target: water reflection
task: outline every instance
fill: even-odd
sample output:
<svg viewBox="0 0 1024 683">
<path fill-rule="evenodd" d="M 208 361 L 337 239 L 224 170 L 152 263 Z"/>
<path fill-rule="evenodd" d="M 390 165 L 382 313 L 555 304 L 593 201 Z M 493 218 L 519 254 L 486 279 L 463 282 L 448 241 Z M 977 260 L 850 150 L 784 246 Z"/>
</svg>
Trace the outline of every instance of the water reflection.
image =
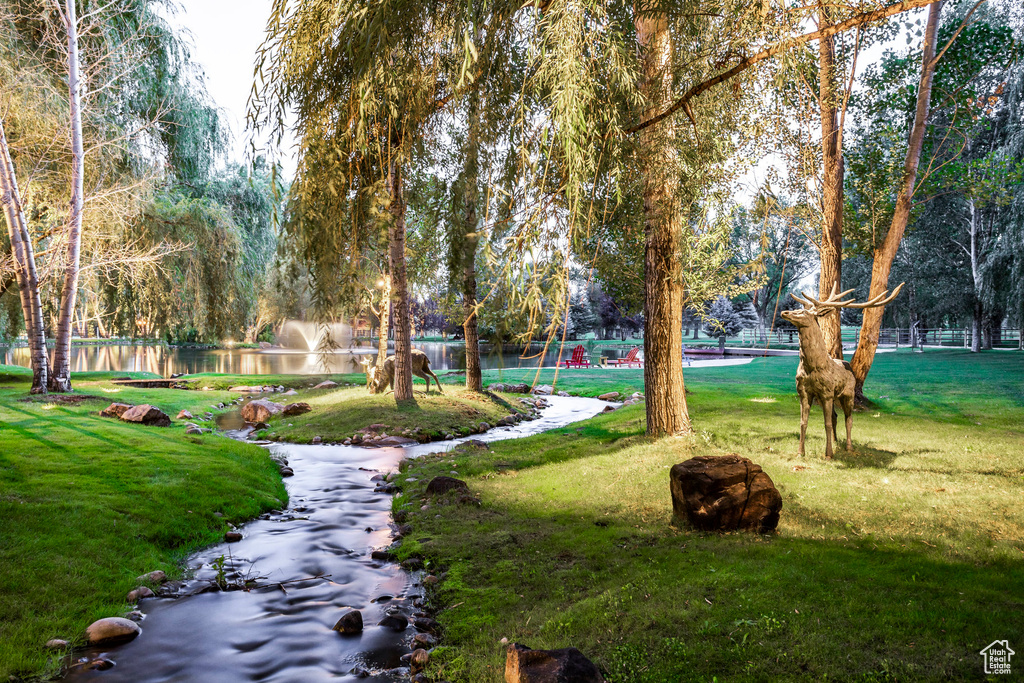
<svg viewBox="0 0 1024 683">
<path fill-rule="evenodd" d="M 210 350 L 166 347 L 161 345 L 124 344 L 77 346 L 72 348 L 71 368 L 73 372 L 99 371 L 120 372 L 150 372 L 167 378 L 173 374 L 216 373 L 253 375 L 276 374 L 362 373 L 359 360 L 375 350 L 369 347 L 324 355 L 289 349 L 224 349 Z M 525 350 L 482 346 L 481 364 L 484 369 L 515 368 L 536 368 L 540 360 L 545 367 L 553 366 L 558 359 L 558 346 L 553 344 L 544 353 L 544 346 L 532 345 Z M 430 359 L 433 371 L 464 370 L 467 364 L 464 345 L 438 342 L 418 342 L 413 346 L 424 351 Z M 29 350 L 24 347 L 0 350 L 0 360 L 5 364 L 30 367 Z M 597 363 L 600 356 L 615 358 L 625 356 L 629 345 L 614 349 L 603 348 L 592 357 L 592 362 Z M 569 342 L 562 355 L 563 359 L 569 355 L 576 342 Z"/>
</svg>

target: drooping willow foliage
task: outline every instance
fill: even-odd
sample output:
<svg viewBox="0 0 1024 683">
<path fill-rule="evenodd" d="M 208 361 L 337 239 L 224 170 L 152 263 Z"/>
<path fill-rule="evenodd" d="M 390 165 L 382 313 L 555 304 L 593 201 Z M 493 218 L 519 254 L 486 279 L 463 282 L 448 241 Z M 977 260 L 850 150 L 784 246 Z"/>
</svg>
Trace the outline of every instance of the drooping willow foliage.
<svg viewBox="0 0 1024 683">
<path fill-rule="evenodd" d="M 172 0 L 97 0 L 81 6 L 79 28 L 84 83 L 83 108 L 86 195 L 79 298 L 75 319 L 79 332 L 193 338 L 209 341 L 251 334 L 268 264 L 277 244 L 271 220 L 275 199 L 268 168 L 222 173 L 216 169 L 229 144 L 228 133 L 203 84 L 202 74 L 191 60 L 186 41 L 172 23 L 178 5 Z M 65 30 L 52 0 L 11 0 L 0 5 L 0 114 L 4 117 L 40 268 L 42 301 L 50 328 L 60 288 L 55 276 L 63 267 L 69 186 L 70 152 Z M 236 236 L 223 243 L 218 236 L 225 230 Z M 185 277 L 201 271 L 216 277 Z M 214 249 L 235 242 L 239 248 Z"/>
</svg>

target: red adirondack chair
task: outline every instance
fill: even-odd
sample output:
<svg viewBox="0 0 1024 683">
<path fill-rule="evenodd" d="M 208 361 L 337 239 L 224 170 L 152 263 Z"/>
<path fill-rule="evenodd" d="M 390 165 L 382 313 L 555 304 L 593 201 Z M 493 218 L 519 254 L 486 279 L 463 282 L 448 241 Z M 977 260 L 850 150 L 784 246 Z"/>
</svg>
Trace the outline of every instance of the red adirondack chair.
<svg viewBox="0 0 1024 683">
<path fill-rule="evenodd" d="M 572 352 L 571 358 L 561 362 L 566 368 L 570 368 L 574 367 L 579 368 L 590 368 L 590 363 L 589 358 L 586 357 L 586 349 L 581 345 L 577 345 Z"/>
<path fill-rule="evenodd" d="M 626 356 L 620 359 L 612 359 L 607 362 L 611 365 L 635 367 L 644 368 L 644 359 L 638 357 L 639 351 L 640 351 L 639 347 L 633 347 L 627 354 Z"/>
</svg>

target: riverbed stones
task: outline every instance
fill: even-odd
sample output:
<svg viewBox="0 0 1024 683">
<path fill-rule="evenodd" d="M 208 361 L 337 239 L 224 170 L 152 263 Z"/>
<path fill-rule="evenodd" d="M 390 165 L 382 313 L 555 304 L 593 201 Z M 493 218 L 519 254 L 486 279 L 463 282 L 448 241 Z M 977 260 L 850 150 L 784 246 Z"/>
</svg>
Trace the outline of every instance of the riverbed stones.
<svg viewBox="0 0 1024 683">
<path fill-rule="evenodd" d="M 258 399 L 248 402 L 241 410 L 241 416 L 246 422 L 255 423 L 266 422 L 273 416 L 280 414 L 285 407 L 281 404 L 264 399 Z"/>
<path fill-rule="evenodd" d="M 133 604 L 145 598 L 150 598 L 155 596 L 154 592 L 148 587 L 144 586 L 140 586 L 127 593 L 127 602 Z"/>
<path fill-rule="evenodd" d="M 155 584 L 162 584 L 167 580 L 165 572 L 161 570 L 155 570 L 136 578 L 136 582 L 143 583 L 147 582 Z"/>
<path fill-rule="evenodd" d="M 115 662 L 106 658 L 100 657 L 89 662 L 85 666 L 86 669 L 103 671 L 111 668 L 115 666 Z"/>
<path fill-rule="evenodd" d="M 553 387 L 549 385 L 539 385 L 533 389 L 533 394 L 538 395 L 551 395 L 553 391 Z"/>
<path fill-rule="evenodd" d="M 310 442 L 314 445 L 318 445 L 322 444 L 322 440 L 323 441 L 321 436 L 314 436 Z"/>
<path fill-rule="evenodd" d="M 282 414 L 285 416 L 292 416 L 301 415 L 312 411 L 312 409 L 308 403 L 302 402 L 297 402 L 286 405 L 283 409 Z"/>
<path fill-rule="evenodd" d="M 332 629 L 344 635 L 354 635 L 362 632 L 363 628 L 363 621 L 361 612 L 357 610 L 351 610 L 343 614 Z"/>
<path fill-rule="evenodd" d="M 396 632 L 401 632 L 406 630 L 408 626 L 408 621 L 407 619 L 397 615 L 387 615 L 380 621 L 378 625 Z"/>
<path fill-rule="evenodd" d="M 227 531 L 224 536 L 224 540 L 229 543 L 233 543 L 241 541 L 243 537 L 242 533 L 235 531 Z"/>
<path fill-rule="evenodd" d="M 330 380 L 325 381 L 320 383 L 314 386 L 313 389 L 317 390 L 324 389 L 330 389 L 335 388 L 339 385 L 337 383 Z"/>
<path fill-rule="evenodd" d="M 417 633 L 413 638 L 413 646 L 417 648 L 429 649 L 434 647 L 438 642 L 436 637 L 428 633 Z"/>
<path fill-rule="evenodd" d="M 613 391 L 600 395 L 598 398 L 605 401 L 614 401 L 618 399 L 620 395 L 619 392 Z"/>
<path fill-rule="evenodd" d="M 414 619 L 413 624 L 418 631 L 432 634 L 436 636 L 440 634 L 441 628 L 440 623 L 429 617 L 420 616 Z"/>
<path fill-rule="evenodd" d="M 430 656 L 428 651 L 422 648 L 418 648 L 411 653 L 410 662 L 411 671 L 415 674 L 424 670 L 427 666 L 429 664 Z"/>
<path fill-rule="evenodd" d="M 742 456 L 731 454 L 724 456 L 699 456 L 673 466 L 670 472 L 670 484 L 674 513 L 679 518 L 685 517 L 695 528 L 707 531 L 723 531 L 746 530 L 767 533 L 776 530 L 782 505 L 782 498 L 771 479 L 759 465 Z"/>
<path fill-rule="evenodd" d="M 141 628 L 134 622 L 128 619 L 117 617 L 110 617 L 96 620 L 87 628 L 85 634 L 89 645 L 112 645 L 131 641 L 141 633 Z"/>
<path fill-rule="evenodd" d="M 133 407 L 123 412 L 119 418 L 123 421 L 148 426 L 169 427 L 171 423 L 170 417 L 154 406 L 147 404 L 141 404 Z"/>
<path fill-rule="evenodd" d="M 375 441 L 375 444 L 379 446 L 401 446 L 420 443 L 415 439 L 402 436 L 387 436 Z"/>
<path fill-rule="evenodd" d="M 507 683 L 605 683 L 598 668 L 577 649 L 573 647 L 553 650 L 534 650 L 514 642 L 508 649 L 505 671 L 505 679 Z"/>
<path fill-rule="evenodd" d="M 468 484 L 464 481 L 452 477 L 444 476 L 436 476 L 427 484 L 426 493 L 428 496 L 441 495 L 446 495 L 452 492 L 456 492 L 461 494 L 469 492 Z"/>
<path fill-rule="evenodd" d="M 100 412 L 100 416 L 120 418 L 124 413 L 134 407 L 134 405 L 114 402 Z"/>
</svg>

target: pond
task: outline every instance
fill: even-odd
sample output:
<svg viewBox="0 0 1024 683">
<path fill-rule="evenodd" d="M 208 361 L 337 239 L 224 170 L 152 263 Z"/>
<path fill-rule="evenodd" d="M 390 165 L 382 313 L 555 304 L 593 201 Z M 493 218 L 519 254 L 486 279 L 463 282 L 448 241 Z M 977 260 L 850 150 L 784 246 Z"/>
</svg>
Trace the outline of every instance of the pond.
<svg viewBox="0 0 1024 683">
<path fill-rule="evenodd" d="M 247 375 L 286 374 L 358 373 L 363 371 L 359 361 L 376 350 L 368 345 L 353 350 L 322 355 L 294 349 L 274 348 L 265 350 L 249 349 L 199 349 L 140 344 L 105 344 L 72 347 L 71 372 L 104 371 L 121 372 L 144 371 L 167 377 L 173 374 L 191 374 L 204 372 Z M 484 369 L 536 367 L 542 354 L 544 367 L 553 366 L 558 359 L 558 344 L 552 344 L 545 354 L 543 344 L 532 344 L 523 352 L 522 348 L 481 346 L 481 364 Z M 414 347 L 426 352 L 434 372 L 465 369 L 465 347 L 460 343 L 430 342 L 415 342 Z M 0 348 L 0 358 L 3 364 L 29 366 L 29 354 L 26 346 L 6 349 Z M 616 348 L 602 347 L 591 356 L 595 364 L 601 355 L 618 359 L 629 352 L 629 341 Z M 567 342 L 561 358 L 567 358 L 578 342 Z"/>
</svg>

